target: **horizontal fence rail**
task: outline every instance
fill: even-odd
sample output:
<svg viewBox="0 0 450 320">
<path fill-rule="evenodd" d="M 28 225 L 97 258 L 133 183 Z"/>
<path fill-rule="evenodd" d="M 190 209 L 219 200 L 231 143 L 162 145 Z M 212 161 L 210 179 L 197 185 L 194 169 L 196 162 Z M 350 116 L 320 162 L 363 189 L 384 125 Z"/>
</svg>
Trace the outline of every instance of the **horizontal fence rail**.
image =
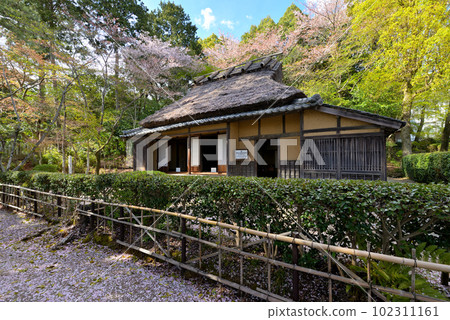
<svg viewBox="0 0 450 320">
<path fill-rule="evenodd" d="M 417 268 L 450 273 L 450 265 L 436 263 L 337 246 L 302 239 L 295 233 L 290 231 L 280 234 L 271 233 L 269 225 L 267 231 L 256 230 L 233 224 L 198 217 L 184 213 L 82 198 L 62 195 L 6 184 L 0 184 L 0 203 L 3 207 L 16 210 L 39 217 L 55 219 L 75 214 L 79 219 L 79 223 L 88 230 L 111 234 L 116 243 L 194 273 L 267 301 L 299 301 L 299 290 L 300 274 L 304 273 L 323 278 L 328 280 L 328 300 L 333 301 L 332 280 L 361 288 L 372 302 L 374 296 L 385 302 L 387 298 L 379 292 L 404 297 L 416 301 L 440 301 L 442 300 L 416 293 L 414 285 Z M 382 261 L 411 267 L 412 275 L 410 291 L 406 291 L 377 285 L 371 281 L 370 263 L 367 264 L 367 282 L 340 263 L 331 253 L 372 260 Z M 327 272 L 301 266 L 298 262 L 300 251 L 304 249 L 317 250 L 327 258 L 328 268 Z M 249 260 L 259 264 L 260 277 L 264 277 L 265 287 L 261 288 L 251 282 Z M 290 271 L 289 290 L 279 285 L 275 288 L 274 274 L 281 269 Z M 291 263 L 282 260 L 277 254 L 278 244 L 290 245 L 292 257 Z M 332 273 L 332 261 L 336 264 L 339 274 Z M 230 276 L 230 270 L 238 270 L 238 275 Z"/>
</svg>

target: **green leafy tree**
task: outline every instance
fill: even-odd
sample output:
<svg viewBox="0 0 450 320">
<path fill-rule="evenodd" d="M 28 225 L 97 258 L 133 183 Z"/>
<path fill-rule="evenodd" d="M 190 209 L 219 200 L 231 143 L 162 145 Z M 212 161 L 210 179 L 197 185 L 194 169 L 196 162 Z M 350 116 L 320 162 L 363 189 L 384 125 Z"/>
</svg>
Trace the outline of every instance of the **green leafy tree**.
<svg viewBox="0 0 450 320">
<path fill-rule="evenodd" d="M 287 35 L 292 32 L 297 28 L 297 17 L 303 14 L 301 10 L 295 4 L 291 4 L 287 9 L 284 14 L 277 23 L 278 27 L 282 28 L 282 32 L 286 35 Z"/>
<path fill-rule="evenodd" d="M 214 48 L 217 44 L 221 44 L 222 42 L 222 40 L 214 33 L 208 37 L 204 39 L 200 39 L 199 42 L 201 45 L 203 49 L 209 49 Z"/>
<path fill-rule="evenodd" d="M 249 32 L 243 34 L 240 40 L 244 43 L 246 43 L 253 39 L 259 34 L 268 32 L 276 28 L 278 26 L 270 16 L 265 17 L 267 18 L 262 19 L 259 25 L 258 26 L 252 25 Z"/>
<path fill-rule="evenodd" d="M 444 77 L 450 63 L 450 13 L 447 0 L 407 0 L 403 1 L 381 0 L 378 1 L 355 1 L 350 11 L 353 18 L 352 39 L 371 52 L 371 60 L 363 66 L 370 71 L 370 77 L 376 78 L 379 86 L 386 88 L 398 88 L 402 96 L 401 103 L 402 119 L 408 124 L 401 130 L 403 155 L 412 153 L 411 134 L 411 112 L 415 101 L 419 95 L 443 83 L 439 80 Z"/>
<path fill-rule="evenodd" d="M 149 15 L 150 24 L 148 29 L 150 36 L 155 36 L 161 40 L 169 42 L 173 45 L 189 48 L 194 54 L 201 54 L 201 46 L 196 35 L 197 27 L 190 22 L 190 17 L 184 11 L 181 5 L 176 5 L 175 3 L 168 1 L 169 2 L 160 1 L 160 7 L 152 11 Z"/>
</svg>

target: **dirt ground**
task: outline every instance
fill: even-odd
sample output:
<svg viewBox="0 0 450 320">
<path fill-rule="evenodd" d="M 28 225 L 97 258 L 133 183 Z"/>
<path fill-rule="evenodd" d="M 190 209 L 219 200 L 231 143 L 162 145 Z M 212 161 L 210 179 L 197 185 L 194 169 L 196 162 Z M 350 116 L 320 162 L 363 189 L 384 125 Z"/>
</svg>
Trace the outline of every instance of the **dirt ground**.
<svg viewBox="0 0 450 320">
<path fill-rule="evenodd" d="M 234 293 L 209 282 L 181 277 L 180 271 L 167 265 L 155 266 L 138 259 L 126 252 L 122 253 L 94 243 L 77 240 L 57 250 L 50 249 L 58 240 L 48 232 L 27 241 L 21 241 L 26 236 L 48 227 L 46 222 L 23 215 L 0 210 L 0 301 L 238 301 L 239 299 Z"/>
</svg>

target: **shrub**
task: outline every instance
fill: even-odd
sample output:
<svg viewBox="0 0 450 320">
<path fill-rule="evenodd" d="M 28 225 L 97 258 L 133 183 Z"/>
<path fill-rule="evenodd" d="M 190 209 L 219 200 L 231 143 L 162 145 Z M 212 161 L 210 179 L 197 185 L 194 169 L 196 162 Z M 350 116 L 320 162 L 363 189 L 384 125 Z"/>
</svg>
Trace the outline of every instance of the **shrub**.
<svg viewBox="0 0 450 320">
<path fill-rule="evenodd" d="M 16 172 L 0 175 L 0 181 L 73 196 L 91 197 L 111 201 L 174 211 L 185 210 L 188 214 L 233 223 L 242 222 L 244 226 L 265 231 L 270 223 L 272 233 L 300 230 L 313 236 L 315 240 L 325 242 L 328 235 L 334 244 L 346 246 L 365 245 L 368 240 L 376 247 L 387 253 L 406 244 L 412 244 L 416 241 L 431 243 L 444 247 L 449 246 L 450 197 L 450 185 L 436 185 L 391 183 L 380 181 L 281 179 L 232 177 L 223 177 L 173 176 L 151 172 L 132 172 L 116 174 L 90 175 L 79 174 L 73 175 L 64 175 L 59 173 L 29 172 Z"/>
<path fill-rule="evenodd" d="M 56 165 L 60 168 L 62 167 L 62 156 L 56 147 L 52 147 L 54 148 L 47 149 L 45 153 L 42 156 L 44 163 L 46 163 Z"/>
<path fill-rule="evenodd" d="M 426 153 L 409 155 L 403 158 L 403 169 L 406 175 L 411 179 L 417 182 L 423 182 L 427 183 L 432 182 L 439 182 L 450 183 L 450 152 L 436 152 L 434 153 Z"/>
<path fill-rule="evenodd" d="M 33 171 L 48 172 L 58 172 L 58 167 L 57 165 L 49 164 L 42 164 L 40 165 L 36 165 L 33 169 Z"/>
</svg>

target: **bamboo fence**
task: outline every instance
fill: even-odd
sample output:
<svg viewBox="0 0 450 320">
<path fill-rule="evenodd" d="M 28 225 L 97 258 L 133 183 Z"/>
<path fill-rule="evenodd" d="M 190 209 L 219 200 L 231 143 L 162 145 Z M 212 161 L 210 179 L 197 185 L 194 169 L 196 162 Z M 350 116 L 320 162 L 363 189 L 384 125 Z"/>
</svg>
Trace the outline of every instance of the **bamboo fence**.
<svg viewBox="0 0 450 320">
<path fill-rule="evenodd" d="M 328 281 L 328 301 L 333 301 L 333 282 L 340 282 L 360 288 L 367 296 L 368 301 L 386 301 L 386 297 L 383 293 L 408 298 L 414 301 L 442 301 L 438 299 L 416 293 L 415 281 L 418 268 L 450 274 L 450 265 L 441 264 L 417 259 L 413 250 L 412 259 L 373 252 L 369 243 L 367 251 L 331 245 L 329 238 L 326 244 L 302 239 L 295 233 L 288 231 L 281 234 L 271 233 L 269 225 L 266 231 L 255 230 L 238 225 L 198 217 L 182 213 L 130 205 L 108 202 L 101 200 L 66 196 L 7 184 L 0 184 L 0 203 L 3 207 L 16 210 L 39 217 L 55 220 L 75 215 L 79 218 L 79 223 L 89 232 L 96 230 L 110 230 L 115 241 L 125 247 L 166 262 L 178 267 L 185 271 L 189 271 L 267 301 L 300 301 L 300 275 L 304 273 L 324 278 Z M 374 260 L 387 262 L 411 267 L 411 286 L 409 291 L 386 287 L 374 284 L 370 262 Z M 306 247 L 317 250 L 326 257 L 327 271 L 318 270 L 299 265 L 300 250 Z M 367 271 L 367 281 L 344 266 L 332 253 L 366 259 Z M 264 264 L 266 287 L 261 288 L 248 281 L 251 270 L 246 270 L 246 263 L 249 259 Z M 273 275 L 276 268 L 288 270 L 291 274 L 289 295 L 274 292 Z M 276 242 L 290 244 L 292 260 L 289 264 L 278 256 Z M 226 262 L 230 255 L 237 257 L 239 275 L 232 279 L 227 275 Z M 333 262 L 337 265 L 340 274 L 333 273 Z M 211 260 L 216 268 L 211 269 Z"/>
</svg>

